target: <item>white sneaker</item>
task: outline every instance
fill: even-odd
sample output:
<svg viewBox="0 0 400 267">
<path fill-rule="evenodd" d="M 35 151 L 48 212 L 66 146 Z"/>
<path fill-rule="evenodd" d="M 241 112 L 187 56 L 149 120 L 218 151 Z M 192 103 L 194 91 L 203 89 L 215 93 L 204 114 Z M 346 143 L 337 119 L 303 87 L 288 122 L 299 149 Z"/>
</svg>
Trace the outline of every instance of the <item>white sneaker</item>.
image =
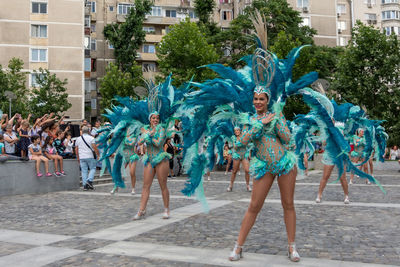
<svg viewBox="0 0 400 267">
<path fill-rule="evenodd" d="M 344 204 L 350 204 L 349 198 L 350 197 L 346 196 L 345 195 Z"/>
<path fill-rule="evenodd" d="M 207 179 L 209 182 L 211 180 L 210 176 L 208 176 Z"/>
<path fill-rule="evenodd" d="M 321 198 L 319 197 L 317 197 L 315 201 L 317 202 L 315 203 L 320 203 L 321 202 Z"/>
<path fill-rule="evenodd" d="M 135 190 L 136 189 L 132 188 L 131 194 L 133 195 L 137 194 L 135 192 Z"/>
<path fill-rule="evenodd" d="M 115 186 L 110 192 L 110 194 L 114 194 L 118 192 L 118 187 Z"/>
</svg>

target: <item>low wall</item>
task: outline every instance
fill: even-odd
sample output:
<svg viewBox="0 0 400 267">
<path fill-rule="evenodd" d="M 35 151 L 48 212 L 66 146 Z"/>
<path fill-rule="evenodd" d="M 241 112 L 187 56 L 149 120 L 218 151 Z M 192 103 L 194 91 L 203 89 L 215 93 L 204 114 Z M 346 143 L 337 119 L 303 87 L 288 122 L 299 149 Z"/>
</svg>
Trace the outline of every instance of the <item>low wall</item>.
<svg viewBox="0 0 400 267">
<path fill-rule="evenodd" d="M 34 194 L 77 189 L 79 188 L 80 176 L 79 166 L 76 159 L 64 159 L 64 169 L 67 175 L 59 177 L 54 176 L 48 177 L 43 176 L 39 177 L 36 176 L 35 165 L 35 161 L 30 161 L 26 162 L 20 161 L 9 161 L 0 163 L 0 196 L 4 196 L 22 194 Z M 53 162 L 49 162 L 49 170 L 54 173 L 54 167 Z M 44 173 L 44 166 L 41 162 L 41 172 Z"/>
</svg>

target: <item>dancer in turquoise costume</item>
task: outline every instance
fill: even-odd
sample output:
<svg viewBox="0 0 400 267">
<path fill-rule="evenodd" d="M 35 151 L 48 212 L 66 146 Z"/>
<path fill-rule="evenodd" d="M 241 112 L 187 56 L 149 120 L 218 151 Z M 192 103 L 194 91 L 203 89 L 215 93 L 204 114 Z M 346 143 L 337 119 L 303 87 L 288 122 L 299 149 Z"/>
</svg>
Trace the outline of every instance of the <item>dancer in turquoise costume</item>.
<svg viewBox="0 0 400 267">
<path fill-rule="evenodd" d="M 182 107 L 186 112 L 193 115 L 183 120 L 184 129 L 193 129 L 185 135 L 186 161 L 190 162 L 188 172 L 189 177 L 183 193 L 187 195 L 197 194 L 202 191 L 202 174 L 207 161 L 206 156 L 196 154 L 196 147 L 199 139 L 204 133 L 210 122 L 226 119 L 235 119 L 242 128 L 240 141 L 244 146 L 252 142 L 255 148 L 255 154 L 250 163 L 250 172 L 254 179 L 250 205 L 244 217 L 236 244 L 229 258 L 232 261 L 240 260 L 244 242 L 255 221 L 275 178 L 278 178 L 278 184 L 280 188 L 288 241 L 288 257 L 293 261 L 299 261 L 300 257 L 295 246 L 296 216 L 293 202 L 296 173 L 296 157 L 290 150 L 291 135 L 282 112 L 287 97 L 294 94 L 298 94 L 300 89 L 316 80 L 318 75 L 314 72 L 303 76 L 293 83 L 291 79 L 293 66 L 299 54 L 302 47 L 294 49 L 289 54 L 287 59 L 281 60 L 266 50 L 266 28 L 259 12 L 254 22 L 258 37 L 257 42 L 259 46 L 254 55 L 244 58 L 247 64 L 244 68 L 237 70 L 218 64 L 214 64 L 206 66 L 218 73 L 220 77 L 201 84 L 194 83 L 198 90 L 187 95 L 187 99 Z"/>
<path fill-rule="evenodd" d="M 164 205 L 164 210 L 163 219 L 169 218 L 169 192 L 167 186 L 168 164 L 169 154 L 162 150 L 166 137 L 170 136 L 174 133 L 172 125 L 175 119 L 174 115 L 182 102 L 183 96 L 188 89 L 186 85 L 177 90 L 171 85 L 171 75 L 161 84 L 156 86 L 150 82 L 147 85 L 149 89 L 149 95 L 146 100 L 136 101 L 128 97 L 115 97 L 120 104 L 107 111 L 106 117 L 110 119 L 111 125 L 105 127 L 99 131 L 100 135 L 98 141 L 103 150 L 103 152 L 101 160 L 105 160 L 105 164 L 112 174 L 113 180 L 117 187 L 125 187 L 121 172 L 122 167 L 125 159 L 134 162 L 137 160 L 134 151 L 129 152 L 129 160 L 127 157 L 126 148 L 133 149 L 133 143 L 141 144 L 146 143 L 146 153 L 142 158 L 144 165 L 144 176 L 142 194 L 140 207 L 138 212 L 133 219 L 136 220 L 144 218 L 151 185 L 155 175 L 157 175 L 162 193 Z M 111 167 L 109 157 L 115 153 L 114 164 L 111 171 Z"/>
<path fill-rule="evenodd" d="M 251 192 L 251 188 L 249 183 L 250 179 L 249 167 L 250 149 L 250 145 L 245 145 L 241 142 L 240 138 L 242 131 L 240 127 L 236 126 L 234 130 L 234 135 L 232 138 L 233 149 L 232 153 L 233 163 L 233 167 L 230 184 L 227 189 L 228 193 L 232 191 L 237 172 L 240 170 L 240 163 L 243 167 L 245 172 L 245 178 L 247 191 Z"/>
</svg>

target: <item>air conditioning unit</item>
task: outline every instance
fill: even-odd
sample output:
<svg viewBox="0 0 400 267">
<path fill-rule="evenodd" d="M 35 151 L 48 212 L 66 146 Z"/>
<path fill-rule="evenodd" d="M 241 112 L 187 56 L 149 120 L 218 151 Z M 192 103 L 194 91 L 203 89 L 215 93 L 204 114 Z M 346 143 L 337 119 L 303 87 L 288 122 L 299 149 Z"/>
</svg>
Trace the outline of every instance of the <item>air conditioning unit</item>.
<svg viewBox="0 0 400 267">
<path fill-rule="evenodd" d="M 309 8 L 306 6 L 302 8 L 302 10 L 304 13 L 308 13 L 309 12 Z"/>
<path fill-rule="evenodd" d="M 372 22 L 372 24 L 377 24 L 377 20 L 375 19 L 373 19 Z"/>
<path fill-rule="evenodd" d="M 342 29 L 338 29 L 338 33 L 341 34 L 342 33 Z"/>
<path fill-rule="evenodd" d="M 368 2 L 367 5 L 368 8 L 372 8 L 372 3 L 370 2 Z"/>
<path fill-rule="evenodd" d="M 372 24 L 372 20 L 368 19 L 367 22 L 368 24 Z"/>
</svg>

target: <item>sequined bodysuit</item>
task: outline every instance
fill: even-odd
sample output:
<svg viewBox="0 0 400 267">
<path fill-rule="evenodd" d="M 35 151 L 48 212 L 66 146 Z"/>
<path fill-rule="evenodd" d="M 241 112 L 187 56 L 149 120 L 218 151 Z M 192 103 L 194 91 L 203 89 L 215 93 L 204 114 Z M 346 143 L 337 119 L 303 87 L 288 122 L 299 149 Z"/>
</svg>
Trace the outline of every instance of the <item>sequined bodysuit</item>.
<svg viewBox="0 0 400 267">
<path fill-rule="evenodd" d="M 232 156 L 234 160 L 240 160 L 247 159 L 249 156 L 247 152 L 247 148 L 249 147 L 241 143 L 240 138 L 240 137 L 233 136 L 231 142 L 232 140 L 233 147 L 232 152 Z"/>
<path fill-rule="evenodd" d="M 154 132 L 150 126 L 145 126 L 142 130 L 142 135 L 141 139 L 139 143 L 145 142 L 147 146 L 147 153 L 143 158 L 143 162 L 146 167 L 149 162 L 153 168 L 165 159 L 169 159 L 173 157 L 168 153 L 163 151 L 163 146 L 165 142 L 166 136 L 165 127 L 164 129 L 161 125 L 157 125 Z"/>
<path fill-rule="evenodd" d="M 289 152 L 289 144 L 291 136 L 290 132 L 283 114 L 278 114 L 279 118 L 274 120 L 266 125 L 262 124 L 262 119 L 266 117 L 270 113 L 267 113 L 262 116 L 254 115 L 249 118 L 249 124 L 244 129 L 241 138 L 241 143 L 246 145 L 251 141 L 253 141 L 255 148 L 255 157 L 252 158 L 250 165 L 250 172 L 256 179 L 260 179 L 267 173 L 280 176 L 280 175 L 288 173 L 294 166 L 296 162 L 296 158 L 293 152 Z"/>
</svg>

